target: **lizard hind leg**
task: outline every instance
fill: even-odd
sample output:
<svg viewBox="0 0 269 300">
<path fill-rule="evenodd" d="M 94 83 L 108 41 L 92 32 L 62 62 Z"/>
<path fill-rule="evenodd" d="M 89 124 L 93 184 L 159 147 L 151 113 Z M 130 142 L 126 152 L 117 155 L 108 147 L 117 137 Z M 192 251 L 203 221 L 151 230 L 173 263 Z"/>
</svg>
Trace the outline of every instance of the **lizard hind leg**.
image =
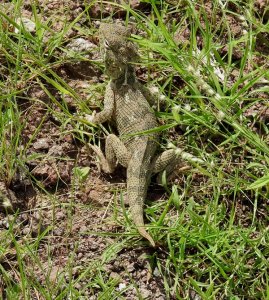
<svg viewBox="0 0 269 300">
<path fill-rule="evenodd" d="M 152 173 L 155 174 L 160 173 L 158 176 L 157 180 L 160 184 L 161 180 L 161 176 L 163 171 L 166 171 L 166 175 L 168 178 L 175 169 L 178 163 L 185 160 L 190 162 L 202 164 L 205 163 L 203 160 L 189 153 L 184 151 L 180 148 L 174 148 L 176 149 L 171 149 L 167 150 L 155 157 L 155 158 L 152 163 Z"/>
<path fill-rule="evenodd" d="M 166 171 L 166 175 L 167 177 L 172 173 L 175 168 L 177 164 L 180 160 L 174 149 L 170 149 L 163 152 L 156 157 L 155 158 L 153 161 L 152 168 L 152 173 L 154 174 L 161 173 L 159 174 L 158 175 L 157 182 L 160 183 L 161 183 L 161 178 L 163 170 L 164 171 Z"/>
<path fill-rule="evenodd" d="M 96 154 L 100 161 L 100 165 L 102 170 L 106 173 L 113 173 L 117 164 L 117 160 L 123 166 L 127 168 L 130 157 L 131 156 L 127 149 L 123 143 L 117 136 L 113 134 L 109 134 L 106 139 L 105 152 L 105 156 L 99 147 L 89 144 L 91 148 Z"/>
</svg>

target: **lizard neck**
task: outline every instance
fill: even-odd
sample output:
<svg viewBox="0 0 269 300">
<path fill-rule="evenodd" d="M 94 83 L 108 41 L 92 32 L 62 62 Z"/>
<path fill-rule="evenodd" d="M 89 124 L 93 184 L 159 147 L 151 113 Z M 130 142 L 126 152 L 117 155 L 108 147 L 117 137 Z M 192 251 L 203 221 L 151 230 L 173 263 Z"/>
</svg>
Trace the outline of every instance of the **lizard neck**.
<svg viewBox="0 0 269 300">
<path fill-rule="evenodd" d="M 110 85 L 111 83 L 111 87 L 113 90 L 117 90 L 119 89 L 123 86 L 131 86 L 135 83 L 136 79 L 135 71 L 133 66 L 127 66 L 127 70 L 122 74 L 116 79 L 111 79 Z"/>
</svg>

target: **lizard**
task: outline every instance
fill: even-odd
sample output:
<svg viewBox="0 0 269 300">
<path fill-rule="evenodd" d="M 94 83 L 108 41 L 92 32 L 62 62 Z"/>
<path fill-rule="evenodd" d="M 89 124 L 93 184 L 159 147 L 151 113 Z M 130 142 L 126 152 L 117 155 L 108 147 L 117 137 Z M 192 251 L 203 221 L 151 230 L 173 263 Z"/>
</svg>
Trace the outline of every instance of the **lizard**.
<svg viewBox="0 0 269 300">
<path fill-rule="evenodd" d="M 100 124 L 106 121 L 114 120 L 116 125 L 119 136 L 110 133 L 106 138 L 105 147 L 105 155 L 98 146 L 89 144 L 99 159 L 101 168 L 106 173 L 113 173 L 117 164 L 117 162 L 127 169 L 127 194 L 131 216 L 140 235 L 147 239 L 151 245 L 155 247 L 155 243 L 151 235 L 146 231 L 143 216 L 143 207 L 151 175 L 166 170 L 168 175 L 173 169 L 179 156 L 183 154 L 182 149 L 169 149 L 160 154 L 156 154 L 159 143 L 159 133 L 154 131 L 150 133 L 136 135 L 136 133 L 150 130 L 159 126 L 152 106 L 154 101 L 153 96 L 147 88 L 137 80 L 133 64 L 139 58 L 135 44 L 128 39 L 131 35 L 130 29 L 119 24 L 102 23 L 100 27 L 100 37 L 103 41 L 104 45 L 104 61 L 106 74 L 111 78 L 106 88 L 104 99 L 104 107 L 101 112 L 86 116 L 87 120 L 94 124 Z"/>
</svg>

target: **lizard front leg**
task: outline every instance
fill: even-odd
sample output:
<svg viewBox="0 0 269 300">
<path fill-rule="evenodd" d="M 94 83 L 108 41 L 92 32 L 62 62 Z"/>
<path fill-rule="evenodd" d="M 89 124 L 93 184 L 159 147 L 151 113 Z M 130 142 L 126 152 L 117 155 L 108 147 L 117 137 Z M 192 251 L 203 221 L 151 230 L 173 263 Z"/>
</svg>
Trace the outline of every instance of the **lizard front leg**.
<svg viewBox="0 0 269 300">
<path fill-rule="evenodd" d="M 90 122 L 96 124 L 100 124 L 105 122 L 106 121 L 110 120 L 113 114 L 114 110 L 114 93 L 111 87 L 111 84 L 109 84 L 106 89 L 104 100 L 104 107 L 102 111 L 98 113 L 95 112 L 95 111 L 91 114 L 93 115 L 86 115 L 86 119 Z"/>
<path fill-rule="evenodd" d="M 89 144 L 89 145 L 94 151 L 97 155 L 100 161 L 100 163 L 102 170 L 106 173 L 112 173 L 115 169 L 117 162 L 118 161 L 122 166 L 127 168 L 131 155 L 123 143 L 117 136 L 113 134 L 109 134 L 106 139 L 105 151 L 105 155 L 104 155 L 99 147 Z"/>
<path fill-rule="evenodd" d="M 112 134 L 109 134 L 106 139 L 106 155 L 104 155 L 99 147 L 89 144 L 89 146 L 97 155 L 100 160 L 100 165 L 104 172 L 108 173 L 112 173 L 116 167 L 116 163 L 117 159 L 122 165 L 127 167 L 129 154 L 126 148 L 119 138 Z M 110 83 L 106 89 L 104 101 L 104 108 L 101 112 L 97 113 L 93 112 L 93 114 L 86 116 L 87 120 L 93 123 L 98 124 L 102 123 L 108 120 L 112 117 L 114 110 L 114 92 L 112 88 Z"/>
</svg>

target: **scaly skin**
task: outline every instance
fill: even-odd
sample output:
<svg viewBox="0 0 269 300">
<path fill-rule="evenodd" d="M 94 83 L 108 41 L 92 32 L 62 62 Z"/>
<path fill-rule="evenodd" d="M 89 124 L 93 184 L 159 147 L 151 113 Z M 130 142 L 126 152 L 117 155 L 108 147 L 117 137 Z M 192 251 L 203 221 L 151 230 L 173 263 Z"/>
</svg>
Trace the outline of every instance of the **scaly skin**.
<svg viewBox="0 0 269 300">
<path fill-rule="evenodd" d="M 106 89 L 104 101 L 104 110 L 95 115 L 89 120 L 96 124 L 99 124 L 112 119 L 116 122 L 119 137 L 111 134 L 106 138 L 106 152 L 104 156 L 99 148 L 95 146 L 92 147 L 99 157 L 101 162 L 101 167 L 105 172 L 110 173 L 114 171 L 117 161 L 127 168 L 127 192 L 131 215 L 136 226 L 140 234 L 147 239 L 155 246 L 153 239 L 147 232 L 144 227 L 143 212 L 143 206 L 151 176 L 153 159 L 157 148 L 158 135 L 156 133 L 144 135 L 139 135 L 131 137 L 127 135 L 151 129 L 158 126 L 154 113 L 144 95 L 145 91 L 137 81 L 134 72 L 133 68 L 129 63 L 138 57 L 135 46 L 127 39 L 130 35 L 129 30 L 122 26 L 113 24 L 102 24 L 100 30 L 105 46 L 105 61 L 106 73 L 110 76 L 111 80 Z"/>
</svg>

